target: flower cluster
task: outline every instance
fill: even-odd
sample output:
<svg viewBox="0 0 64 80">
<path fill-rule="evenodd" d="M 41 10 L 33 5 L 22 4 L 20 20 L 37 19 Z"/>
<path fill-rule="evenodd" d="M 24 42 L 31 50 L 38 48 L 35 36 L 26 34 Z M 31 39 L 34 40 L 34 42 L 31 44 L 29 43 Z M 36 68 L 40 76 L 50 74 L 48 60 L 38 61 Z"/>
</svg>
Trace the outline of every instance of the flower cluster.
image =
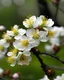
<svg viewBox="0 0 64 80">
<path fill-rule="evenodd" d="M 58 76 L 54 79 L 52 80 L 64 80 L 64 74 L 60 75 L 62 76 Z M 44 77 L 44 78 L 38 80 L 50 80 L 47 76 L 46 74 Z"/>
<path fill-rule="evenodd" d="M 41 42 L 47 42 L 48 40 L 57 39 L 59 35 L 64 36 L 64 34 L 60 32 L 63 30 L 64 30 L 63 28 L 62 30 L 63 26 L 62 28 L 61 26 L 61 31 L 60 28 L 55 27 L 51 27 L 54 25 L 54 21 L 52 19 L 48 19 L 44 16 L 42 15 L 38 17 L 34 16 L 32 16 L 28 18 L 23 21 L 23 25 L 26 29 L 21 28 L 20 29 L 18 25 L 14 25 L 11 30 L 7 30 L 6 33 L 4 33 L 2 37 L 4 38 L 2 39 L 0 39 L 0 54 L 3 58 L 3 54 L 4 56 L 6 52 L 8 57 L 8 62 L 12 65 L 10 66 L 15 66 L 16 62 L 18 65 L 28 65 L 32 58 L 31 57 L 31 49 L 38 46 L 40 43 Z M 57 44 L 59 45 L 58 42 Z"/>
<path fill-rule="evenodd" d="M 8 70 L 5 70 L 1 68 L 0 69 L 0 79 L 2 80 L 6 80 L 6 78 L 10 78 L 11 80 L 15 80 L 19 79 L 21 75 L 20 72 L 16 72 L 12 74 L 11 75 L 11 70 L 7 69 Z"/>
<path fill-rule="evenodd" d="M 55 53 L 56 52 L 57 52 L 60 47 L 61 43 L 62 42 L 60 42 L 61 40 L 64 36 L 64 27 L 59 27 L 55 26 L 51 29 L 55 32 L 55 37 L 53 37 L 49 39 L 50 45 L 45 45 L 45 49 L 49 52 Z"/>
</svg>

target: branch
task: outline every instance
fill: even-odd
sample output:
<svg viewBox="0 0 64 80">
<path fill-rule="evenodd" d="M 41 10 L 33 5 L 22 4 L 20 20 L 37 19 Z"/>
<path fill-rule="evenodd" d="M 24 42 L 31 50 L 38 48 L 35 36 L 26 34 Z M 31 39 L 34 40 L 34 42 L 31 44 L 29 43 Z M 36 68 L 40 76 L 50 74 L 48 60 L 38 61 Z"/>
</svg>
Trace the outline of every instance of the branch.
<svg viewBox="0 0 64 80">
<path fill-rule="evenodd" d="M 45 64 L 44 63 L 40 56 L 39 57 L 39 52 L 37 51 L 33 48 L 31 51 L 32 51 L 35 56 L 36 56 L 39 61 L 41 65 L 41 67 L 45 73 L 49 78 L 54 75 L 54 71 L 53 68 L 50 67 Z"/>
<path fill-rule="evenodd" d="M 51 65 L 49 66 L 56 69 L 58 69 L 64 71 L 64 68 L 62 67 Z"/>
<path fill-rule="evenodd" d="M 60 59 L 60 58 L 55 55 L 46 53 L 47 52 L 43 52 L 39 54 L 42 54 L 47 55 L 52 57 L 56 59 L 62 63 L 64 64 L 64 61 Z"/>
<path fill-rule="evenodd" d="M 55 55 L 44 52 L 40 52 L 37 48 L 33 48 L 31 51 L 38 54 L 38 55 L 41 54 L 47 55 L 52 57 L 64 64 L 64 61 L 60 59 L 60 58 Z"/>
</svg>

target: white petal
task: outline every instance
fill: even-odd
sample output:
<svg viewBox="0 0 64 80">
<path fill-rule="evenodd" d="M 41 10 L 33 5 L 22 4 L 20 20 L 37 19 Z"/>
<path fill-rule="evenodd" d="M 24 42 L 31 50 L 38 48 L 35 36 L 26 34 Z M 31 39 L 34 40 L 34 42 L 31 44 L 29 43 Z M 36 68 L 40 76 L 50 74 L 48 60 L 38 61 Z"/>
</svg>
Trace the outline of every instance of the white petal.
<svg viewBox="0 0 64 80">
<path fill-rule="evenodd" d="M 14 29 L 18 29 L 18 25 L 14 25 L 13 29 L 14 27 Z"/>
<path fill-rule="evenodd" d="M 52 45 L 58 45 L 59 47 L 60 43 L 59 38 L 51 38 L 50 41 Z"/>
<path fill-rule="evenodd" d="M 8 52 L 7 55 L 7 56 L 11 56 L 12 54 L 12 52 Z"/>
<path fill-rule="evenodd" d="M 9 66 L 11 66 L 14 67 L 16 63 L 17 62 L 13 63 Z"/>
<path fill-rule="evenodd" d="M 25 30 L 21 28 L 21 29 L 18 30 L 18 31 L 20 35 L 24 35 L 26 32 L 26 30 Z"/>
<path fill-rule="evenodd" d="M 26 33 L 27 36 L 29 37 L 33 37 L 33 33 L 36 31 L 33 29 L 28 29 Z"/>
<path fill-rule="evenodd" d="M 0 70 L 0 76 L 4 71 L 1 67 Z"/>
<path fill-rule="evenodd" d="M 16 40 L 20 40 L 22 36 L 20 35 L 18 35 L 14 37 Z"/>
<path fill-rule="evenodd" d="M 7 51 L 7 48 L 5 48 L 4 51 L 0 51 L 0 55 L 1 54 L 5 55 Z"/>
<path fill-rule="evenodd" d="M 36 20 L 36 16 L 32 16 L 31 15 L 30 20 L 33 20 L 35 22 Z"/>
<path fill-rule="evenodd" d="M 44 31 L 40 31 L 39 33 L 40 37 L 44 37 L 43 38 L 47 36 L 48 32 Z"/>
<path fill-rule="evenodd" d="M 45 45 L 45 49 L 49 52 L 55 52 L 53 50 L 53 46 L 51 45 Z"/>
<path fill-rule="evenodd" d="M 29 56 L 32 54 L 28 51 L 24 51 L 24 53 L 23 51 L 24 55 Z"/>
<path fill-rule="evenodd" d="M 15 40 L 17 41 L 13 42 L 13 46 L 18 49 L 21 50 L 20 40 L 19 42 L 19 40 Z"/>
<path fill-rule="evenodd" d="M 30 56 L 28 56 L 28 61 L 29 63 L 32 59 L 32 57 Z"/>
<path fill-rule="evenodd" d="M 2 59 L 6 56 L 5 55 L 1 53 L 0 55 L 0 59 Z"/>
<path fill-rule="evenodd" d="M 35 41 L 31 44 L 32 46 L 33 47 L 37 47 L 40 43 L 40 41 L 38 40 L 33 40 Z"/>
<path fill-rule="evenodd" d="M 29 24 L 26 23 L 26 21 L 23 21 L 23 25 L 27 28 L 29 28 Z M 27 18 L 26 20 L 28 20 Z"/>
<path fill-rule="evenodd" d="M 35 28 L 40 26 L 40 24 L 41 26 L 43 22 L 42 18 L 38 17 L 37 18 L 33 26 Z"/>
<path fill-rule="evenodd" d="M 14 36 L 14 35 L 13 31 L 8 31 L 7 29 L 7 34 L 10 36 Z"/>
<path fill-rule="evenodd" d="M 52 25 L 53 27 L 54 21 L 51 20 L 53 19 L 48 19 L 46 25 L 46 26 L 51 27 Z"/>
<path fill-rule="evenodd" d="M 48 38 L 46 37 L 42 38 L 44 37 L 40 38 L 40 41 L 43 42 L 47 42 L 48 40 Z"/>
<path fill-rule="evenodd" d="M 6 40 L 4 39 L 0 39 L 0 45 L 4 45 L 5 42 L 6 44 Z"/>
<path fill-rule="evenodd" d="M 25 48 L 20 42 L 20 40 L 15 40 L 17 41 L 13 42 L 13 46 L 18 49 L 21 50 L 25 50 Z"/>
<path fill-rule="evenodd" d="M 6 42 L 5 44 L 4 42 L 4 47 L 7 48 L 10 46 L 10 43 Z"/>
</svg>

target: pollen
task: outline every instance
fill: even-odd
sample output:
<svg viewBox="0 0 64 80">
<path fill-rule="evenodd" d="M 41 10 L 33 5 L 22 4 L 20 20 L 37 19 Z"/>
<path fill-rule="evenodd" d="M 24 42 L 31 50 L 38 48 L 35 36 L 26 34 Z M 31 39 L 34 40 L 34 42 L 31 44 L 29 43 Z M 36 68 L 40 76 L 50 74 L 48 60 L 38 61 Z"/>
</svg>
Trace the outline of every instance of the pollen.
<svg viewBox="0 0 64 80">
<path fill-rule="evenodd" d="M 8 61 L 9 63 L 13 63 L 14 62 L 14 58 L 10 57 L 8 57 Z"/>
<path fill-rule="evenodd" d="M 8 34 L 4 33 L 2 36 L 3 39 L 7 39 L 6 40 L 8 43 L 11 39 L 11 38 Z"/>
<path fill-rule="evenodd" d="M 49 37 L 53 37 L 55 34 L 55 32 L 53 31 L 49 31 L 48 34 Z"/>
<path fill-rule="evenodd" d="M 18 30 L 13 28 L 12 29 L 13 33 L 14 31 L 14 35 L 18 35 Z"/>
<path fill-rule="evenodd" d="M 27 47 L 28 45 L 28 40 L 21 40 L 21 43 L 22 45 Z"/>
<path fill-rule="evenodd" d="M 27 61 L 27 57 L 26 56 L 22 54 L 20 58 L 20 61 L 23 62 Z"/>
<path fill-rule="evenodd" d="M 47 18 L 44 17 L 43 20 L 43 25 L 45 26 L 47 22 Z"/>
<path fill-rule="evenodd" d="M 12 56 L 15 56 L 17 54 L 18 50 L 17 49 L 13 49 L 12 52 L 13 53 Z"/>
<path fill-rule="evenodd" d="M 4 51 L 4 46 L 0 46 L 0 50 L 3 51 Z"/>
<path fill-rule="evenodd" d="M 35 38 L 39 38 L 39 34 L 36 32 L 34 32 L 33 37 Z"/>
</svg>

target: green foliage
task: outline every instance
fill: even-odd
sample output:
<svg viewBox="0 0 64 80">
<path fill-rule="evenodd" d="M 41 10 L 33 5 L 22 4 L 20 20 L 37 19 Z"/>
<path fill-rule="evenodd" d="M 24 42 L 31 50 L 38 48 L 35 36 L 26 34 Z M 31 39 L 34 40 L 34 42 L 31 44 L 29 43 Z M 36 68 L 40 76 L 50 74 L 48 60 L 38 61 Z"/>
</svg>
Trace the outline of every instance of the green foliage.
<svg viewBox="0 0 64 80">
<path fill-rule="evenodd" d="M 53 0 L 46 0 L 46 2 L 51 2 Z"/>
</svg>

